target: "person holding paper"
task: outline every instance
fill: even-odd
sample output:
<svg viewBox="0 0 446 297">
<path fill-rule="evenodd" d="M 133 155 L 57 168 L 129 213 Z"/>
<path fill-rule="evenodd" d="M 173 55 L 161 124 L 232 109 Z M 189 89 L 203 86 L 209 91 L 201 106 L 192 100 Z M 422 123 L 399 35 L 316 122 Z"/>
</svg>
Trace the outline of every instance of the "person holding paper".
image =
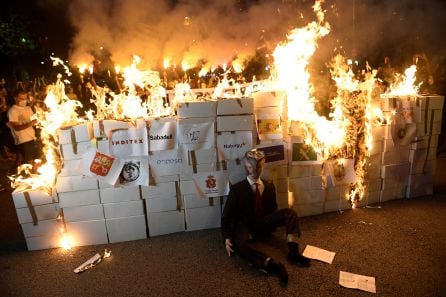
<svg viewBox="0 0 446 297">
<path fill-rule="evenodd" d="M 222 215 L 221 222 L 222 235 L 225 242 L 225 246 L 228 256 L 236 252 L 253 264 L 257 269 L 264 269 L 269 272 L 278 274 L 282 282 L 288 283 L 288 272 L 283 264 L 273 259 L 266 254 L 254 248 L 252 244 L 253 240 L 258 239 L 275 231 L 276 227 L 285 226 L 286 230 L 289 251 L 288 258 L 290 262 L 304 266 L 310 266 L 310 260 L 299 253 L 299 246 L 296 239 L 301 235 L 297 214 L 294 210 L 287 208 L 278 210 L 277 207 L 275 187 L 273 183 L 260 178 L 265 162 L 265 155 L 262 151 L 251 150 L 246 153 L 244 159 L 244 163 L 247 174 L 247 178 L 232 186 Z"/>
</svg>

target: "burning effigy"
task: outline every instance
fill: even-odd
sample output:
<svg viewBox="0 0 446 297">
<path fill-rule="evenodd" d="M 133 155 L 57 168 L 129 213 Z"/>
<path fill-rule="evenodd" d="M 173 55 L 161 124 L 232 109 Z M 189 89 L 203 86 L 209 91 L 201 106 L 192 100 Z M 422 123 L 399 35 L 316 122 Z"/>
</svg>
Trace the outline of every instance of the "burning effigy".
<svg viewBox="0 0 446 297">
<path fill-rule="evenodd" d="M 241 160 L 246 152 L 252 149 L 262 150 L 266 156 L 266 168 L 264 175 L 275 182 L 279 207 L 292 207 L 302 216 L 355 208 L 394 199 L 407 198 L 432 194 L 436 151 L 440 130 L 444 96 L 420 96 L 414 79 L 416 66 L 412 66 L 397 78 L 387 93 L 380 93 L 375 70 L 367 69 L 361 79 L 355 77 L 348 59 L 336 54 L 330 63 L 331 77 L 336 86 L 336 94 L 330 100 L 330 113 L 328 117 L 319 115 L 308 68 L 319 39 L 330 33 L 330 26 L 324 18 L 321 2 L 317 1 L 313 8 L 317 19 L 306 26 L 290 31 L 287 40 L 276 47 L 271 76 L 268 80 L 256 81 L 242 86 L 224 76 L 216 87 L 205 92 L 193 89 L 186 83 L 179 83 L 170 94 L 162 87 L 159 72 L 138 69 L 140 58 L 135 56 L 132 64 L 122 70 L 124 80 L 121 92 L 114 93 L 105 87 L 91 87 L 92 101 L 96 108 L 82 117 L 76 112 L 81 103 L 68 98 L 65 93 L 67 71 L 49 88 L 44 108 L 37 112 L 43 147 L 43 159 L 35 164 L 21 166 L 12 178 L 14 204 L 29 250 L 112 243 L 139 239 L 171 233 L 220 227 L 221 214 L 230 185 L 246 177 Z M 143 99 L 137 90 L 145 90 L 150 95 Z"/>
</svg>

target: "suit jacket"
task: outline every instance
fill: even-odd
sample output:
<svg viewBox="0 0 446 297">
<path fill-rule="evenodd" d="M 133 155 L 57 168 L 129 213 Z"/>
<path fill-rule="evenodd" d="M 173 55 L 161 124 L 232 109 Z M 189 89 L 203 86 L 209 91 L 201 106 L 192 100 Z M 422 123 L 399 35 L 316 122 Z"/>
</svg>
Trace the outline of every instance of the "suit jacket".
<svg viewBox="0 0 446 297">
<path fill-rule="evenodd" d="M 227 201 L 222 214 L 221 224 L 223 239 L 229 238 L 233 238 L 237 224 L 245 224 L 250 228 L 258 218 L 255 213 L 255 195 L 247 179 L 243 180 L 231 186 Z M 276 194 L 274 184 L 262 179 L 264 186 L 264 190 L 261 197 L 263 209 L 262 213 L 260 217 L 270 214 L 277 210 Z"/>
</svg>

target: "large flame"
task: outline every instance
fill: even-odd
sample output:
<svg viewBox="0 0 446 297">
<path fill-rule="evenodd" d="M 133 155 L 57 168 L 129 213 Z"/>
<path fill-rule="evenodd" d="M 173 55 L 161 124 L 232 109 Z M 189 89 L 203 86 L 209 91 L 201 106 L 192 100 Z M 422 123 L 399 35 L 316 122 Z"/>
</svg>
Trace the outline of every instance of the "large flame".
<svg viewBox="0 0 446 297">
<path fill-rule="evenodd" d="M 406 96 L 417 95 L 419 91 L 419 85 L 415 85 L 416 75 L 416 65 L 412 65 L 405 70 L 404 75 L 400 74 L 395 74 L 395 81 L 390 87 L 389 91 L 383 97 Z"/>
</svg>

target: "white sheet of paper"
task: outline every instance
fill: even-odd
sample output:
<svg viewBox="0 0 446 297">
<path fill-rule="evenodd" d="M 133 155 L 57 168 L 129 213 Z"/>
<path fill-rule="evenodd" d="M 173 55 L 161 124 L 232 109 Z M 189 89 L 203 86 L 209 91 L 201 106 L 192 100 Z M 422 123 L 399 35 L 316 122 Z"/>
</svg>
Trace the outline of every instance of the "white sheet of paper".
<svg viewBox="0 0 446 297">
<path fill-rule="evenodd" d="M 339 282 L 340 285 L 348 288 L 357 289 L 373 293 L 376 293 L 376 286 L 375 279 L 376 278 L 367 276 L 350 273 L 348 272 L 340 271 Z"/>
<path fill-rule="evenodd" d="M 335 252 L 328 251 L 320 248 L 309 245 L 308 244 L 303 252 L 303 256 L 307 257 L 312 259 L 319 260 L 326 263 L 332 264 L 335 254 Z"/>
</svg>

